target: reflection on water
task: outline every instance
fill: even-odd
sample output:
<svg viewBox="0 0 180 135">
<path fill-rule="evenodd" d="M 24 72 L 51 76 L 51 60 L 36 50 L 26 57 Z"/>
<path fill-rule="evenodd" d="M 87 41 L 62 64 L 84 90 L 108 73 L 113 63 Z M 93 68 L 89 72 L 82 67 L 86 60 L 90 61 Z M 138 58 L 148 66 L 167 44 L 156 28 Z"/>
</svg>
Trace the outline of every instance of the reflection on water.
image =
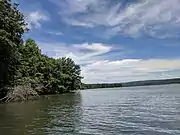
<svg viewBox="0 0 180 135">
<path fill-rule="evenodd" d="M 46 135 L 180 135 L 180 85 L 166 85 L 164 86 L 149 86 L 145 87 L 123 88 L 106 89 L 90 90 L 56 96 L 50 96 L 50 98 L 42 98 L 37 101 L 31 101 L 24 103 L 0 104 L 0 134 L 5 135 L 31 135 L 29 134 Z"/>
<path fill-rule="evenodd" d="M 51 104 L 49 104 L 48 113 L 48 114 L 51 118 L 52 119 L 48 121 L 50 122 L 46 125 L 47 127 L 45 133 L 50 135 L 55 134 L 75 133 L 79 130 L 78 129 L 80 122 L 82 113 L 81 102 L 81 94 L 79 93 L 72 93 L 70 94 L 66 94 L 62 96 L 57 96 L 57 98 L 52 98 Z"/>
<path fill-rule="evenodd" d="M 51 96 L 48 99 L 43 97 L 39 100 L 35 101 L 31 101 L 24 103 L 20 103 L 0 104 L 0 134 L 7 135 L 19 135 L 28 134 L 26 135 L 35 134 L 39 135 L 50 134 L 54 134 L 59 126 L 63 128 L 58 131 L 59 133 L 62 129 L 62 131 L 66 132 L 66 129 L 73 131 L 75 130 L 77 123 L 78 125 L 78 120 L 80 119 L 79 115 L 81 114 L 81 110 L 79 109 L 81 105 L 81 97 L 80 93 L 73 93 L 69 94 L 65 94 L 58 96 Z"/>
</svg>

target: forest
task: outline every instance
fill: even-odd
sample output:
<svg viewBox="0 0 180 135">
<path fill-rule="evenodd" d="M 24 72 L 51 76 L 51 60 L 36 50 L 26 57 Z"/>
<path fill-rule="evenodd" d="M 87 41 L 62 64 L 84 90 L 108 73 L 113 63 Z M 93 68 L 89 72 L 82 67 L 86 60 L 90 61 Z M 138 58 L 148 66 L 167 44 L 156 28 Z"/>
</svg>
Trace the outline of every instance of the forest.
<svg viewBox="0 0 180 135">
<path fill-rule="evenodd" d="M 23 35 L 30 30 L 28 30 L 24 15 L 18 9 L 18 4 L 13 3 L 9 0 L 0 0 L 0 100 L 6 102 L 33 99 L 31 98 L 36 98 L 40 95 L 47 94 L 56 94 L 68 92 L 80 89 L 81 85 L 81 71 L 80 66 L 76 64 L 73 60 L 69 58 L 64 58 L 66 57 L 56 59 L 49 57 L 41 53 L 41 51 L 39 47 L 33 39 L 28 39 L 24 42 Z"/>
</svg>

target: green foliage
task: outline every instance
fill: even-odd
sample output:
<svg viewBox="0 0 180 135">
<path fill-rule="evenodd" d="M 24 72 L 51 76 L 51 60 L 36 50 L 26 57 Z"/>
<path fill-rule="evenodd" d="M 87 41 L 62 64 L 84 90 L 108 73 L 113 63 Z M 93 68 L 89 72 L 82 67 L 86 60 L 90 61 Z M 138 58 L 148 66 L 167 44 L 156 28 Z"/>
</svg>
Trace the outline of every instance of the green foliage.
<svg viewBox="0 0 180 135">
<path fill-rule="evenodd" d="M 8 89 L 3 89 L 6 87 L 14 87 L 29 84 L 35 89 L 41 85 L 42 90 L 37 92 L 40 94 L 56 94 L 66 92 L 70 92 L 71 90 L 75 90 L 80 89 L 81 81 L 82 77 L 80 75 L 81 69 L 80 71 L 80 66 L 75 64 L 73 60 L 69 58 L 64 58 L 54 59 L 42 54 L 40 49 L 33 39 L 29 39 L 23 44 L 22 36 L 27 30 L 26 25 L 23 14 L 18 10 L 18 5 L 13 3 L 9 0 L 0 0 L 0 97 L 4 96 L 8 93 Z"/>
<path fill-rule="evenodd" d="M 1 70 L 0 79 L 0 88 L 1 88 L 7 85 L 14 85 L 15 83 L 16 78 L 17 74 L 20 55 L 18 51 L 19 47 L 21 46 L 22 40 L 21 36 L 25 31 L 25 29 L 26 23 L 25 23 L 23 14 L 19 12 L 18 8 L 17 10 L 18 5 L 16 4 L 11 4 L 10 0 L 0 0 L 0 72 Z"/>
<path fill-rule="evenodd" d="M 41 54 L 41 51 L 35 41 L 31 39 L 28 39 L 22 47 L 21 45 L 20 53 L 22 54 L 21 65 L 20 71 L 21 75 L 20 83 L 30 83 L 33 85 L 43 85 L 44 87 L 43 92 L 42 90 L 40 94 L 56 94 L 66 92 L 68 92 L 72 90 L 80 89 L 81 80 L 80 71 L 81 73 L 80 66 L 75 64 L 75 63 L 72 59 L 68 58 L 62 58 L 56 59 L 50 58 L 45 55 Z"/>
</svg>

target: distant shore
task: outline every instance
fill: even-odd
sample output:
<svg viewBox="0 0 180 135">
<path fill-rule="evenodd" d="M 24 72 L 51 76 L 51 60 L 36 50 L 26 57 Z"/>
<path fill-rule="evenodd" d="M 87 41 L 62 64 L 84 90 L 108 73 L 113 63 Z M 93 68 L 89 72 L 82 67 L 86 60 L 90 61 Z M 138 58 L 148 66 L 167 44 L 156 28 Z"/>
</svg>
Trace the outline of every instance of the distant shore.
<svg viewBox="0 0 180 135">
<path fill-rule="evenodd" d="M 160 85 L 175 84 L 180 84 L 180 78 L 172 78 L 174 79 L 170 79 L 154 80 L 150 80 L 136 81 L 121 83 L 105 83 L 89 84 L 83 84 L 82 87 L 83 85 L 82 89 L 90 89 L 103 88 L 107 88 L 122 87 L 127 87 L 142 86 L 156 85 Z"/>
</svg>

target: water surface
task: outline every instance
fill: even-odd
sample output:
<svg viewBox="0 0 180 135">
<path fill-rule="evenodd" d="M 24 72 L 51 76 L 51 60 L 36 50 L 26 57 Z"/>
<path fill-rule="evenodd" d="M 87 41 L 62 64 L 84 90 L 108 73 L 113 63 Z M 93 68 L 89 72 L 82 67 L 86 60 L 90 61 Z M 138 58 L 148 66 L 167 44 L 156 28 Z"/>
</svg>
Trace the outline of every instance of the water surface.
<svg viewBox="0 0 180 135">
<path fill-rule="evenodd" d="M 5 135 L 31 135 L 35 134 L 40 135 L 180 135 L 180 85 L 165 85 L 163 86 L 147 86 L 143 87 L 121 88 L 105 89 L 87 90 L 75 93 L 59 95 L 60 96 L 52 96 L 49 98 L 42 98 L 36 101 L 30 101 L 26 103 L 22 103 L 0 104 L 0 134 Z"/>
</svg>

